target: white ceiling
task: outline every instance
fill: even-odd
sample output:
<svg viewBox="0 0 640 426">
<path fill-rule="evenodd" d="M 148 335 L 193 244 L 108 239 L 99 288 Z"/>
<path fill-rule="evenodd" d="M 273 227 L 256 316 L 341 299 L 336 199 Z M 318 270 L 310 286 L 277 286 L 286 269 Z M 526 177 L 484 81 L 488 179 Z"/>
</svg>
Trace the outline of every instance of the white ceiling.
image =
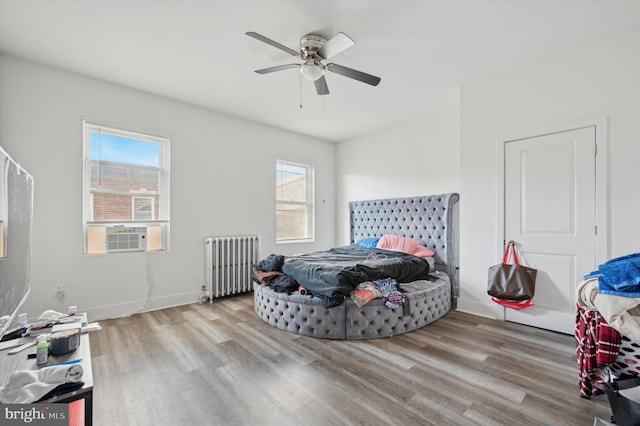
<svg viewBox="0 0 640 426">
<path fill-rule="evenodd" d="M 335 142 L 347 140 L 407 121 L 457 102 L 458 88 L 474 80 L 539 61 L 619 32 L 640 27 L 640 1 L 588 0 L 486 1 L 482 0 L 442 1 L 355 0 L 351 1 L 192 1 L 0 0 L 0 51 L 291 131 Z M 383 78 L 376 88 L 330 72 L 326 77 L 331 94 L 317 97 L 312 83 L 301 80 L 296 69 L 265 75 L 254 74 L 255 69 L 296 62 L 296 58 L 244 34 L 252 30 L 298 51 L 300 38 L 310 32 L 329 38 L 342 31 L 356 41 L 355 46 L 330 60 Z"/>
</svg>

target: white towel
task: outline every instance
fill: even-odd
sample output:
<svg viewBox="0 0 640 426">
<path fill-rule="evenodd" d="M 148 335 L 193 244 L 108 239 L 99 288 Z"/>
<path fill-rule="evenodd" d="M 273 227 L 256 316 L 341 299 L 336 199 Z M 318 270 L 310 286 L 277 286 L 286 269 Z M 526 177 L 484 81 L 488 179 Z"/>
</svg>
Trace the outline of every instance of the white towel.
<svg viewBox="0 0 640 426">
<path fill-rule="evenodd" d="M 80 381 L 83 375 L 83 367 L 79 364 L 73 364 L 69 365 L 64 365 L 44 367 L 39 370 L 23 370 L 17 371 L 10 376 L 8 383 L 0 388 L 0 403 L 31 403 L 36 401 L 58 386 L 65 383 L 74 383 Z"/>
</svg>

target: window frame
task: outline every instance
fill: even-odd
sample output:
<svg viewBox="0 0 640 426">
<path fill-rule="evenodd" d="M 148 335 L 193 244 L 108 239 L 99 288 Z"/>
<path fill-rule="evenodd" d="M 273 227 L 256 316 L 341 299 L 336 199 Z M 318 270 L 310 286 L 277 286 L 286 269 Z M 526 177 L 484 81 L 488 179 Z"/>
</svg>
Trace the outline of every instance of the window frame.
<svg viewBox="0 0 640 426">
<path fill-rule="evenodd" d="M 315 165 L 312 163 L 296 160 L 292 160 L 281 157 L 276 158 L 275 200 L 275 204 L 276 224 L 275 223 L 276 244 L 283 244 L 307 242 L 315 242 L 315 236 Z M 307 235 L 303 237 L 286 238 L 278 236 L 278 205 L 283 204 L 294 206 L 306 206 L 306 211 Z M 296 167 L 300 167 L 306 170 L 305 177 L 306 181 L 305 190 L 305 201 L 295 201 L 280 199 L 278 188 L 278 175 L 281 171 L 281 165 L 290 165 Z"/>
<path fill-rule="evenodd" d="M 106 238 L 104 242 L 104 251 L 101 247 L 99 235 L 106 235 L 107 228 L 113 226 L 124 226 L 140 228 L 147 228 L 147 234 L 154 232 L 156 244 L 147 245 L 145 252 L 168 251 L 170 239 L 170 138 L 134 131 L 127 130 L 113 126 L 94 123 L 82 120 L 83 132 L 83 236 L 84 255 L 105 254 L 113 254 L 106 251 Z M 152 203 L 152 220 L 135 220 L 134 203 L 134 198 L 155 198 L 142 194 L 131 193 L 131 220 L 125 220 L 117 219 L 96 221 L 93 216 L 94 194 L 91 189 L 91 135 L 94 131 L 116 136 L 154 143 L 158 145 L 159 164 L 158 169 L 159 173 L 157 193 L 159 198 L 159 204 L 157 208 L 158 218 L 153 220 L 156 210 L 155 199 Z M 160 234 L 158 237 L 158 229 L 160 229 Z"/>
</svg>

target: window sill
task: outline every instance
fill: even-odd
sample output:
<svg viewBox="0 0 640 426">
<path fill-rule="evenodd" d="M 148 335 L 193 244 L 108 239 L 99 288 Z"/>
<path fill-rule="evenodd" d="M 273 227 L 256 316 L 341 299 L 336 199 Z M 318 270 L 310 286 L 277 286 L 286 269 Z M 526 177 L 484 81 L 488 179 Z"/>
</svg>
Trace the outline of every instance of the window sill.
<svg viewBox="0 0 640 426">
<path fill-rule="evenodd" d="M 276 244 L 289 244 L 308 243 L 313 243 L 315 240 L 312 238 L 306 238 L 302 239 L 294 239 L 280 240 L 276 240 Z"/>
</svg>

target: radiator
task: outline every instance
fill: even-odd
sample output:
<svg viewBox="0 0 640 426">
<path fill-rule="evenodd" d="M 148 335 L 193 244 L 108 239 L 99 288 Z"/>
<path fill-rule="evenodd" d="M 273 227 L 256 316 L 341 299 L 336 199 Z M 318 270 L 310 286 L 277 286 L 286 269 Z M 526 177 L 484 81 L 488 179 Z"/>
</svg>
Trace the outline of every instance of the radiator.
<svg viewBox="0 0 640 426">
<path fill-rule="evenodd" d="M 212 302 L 214 298 L 247 292 L 252 290 L 252 265 L 258 262 L 260 240 L 259 236 L 227 236 L 225 237 L 206 237 L 205 241 L 206 285 Z"/>
</svg>

